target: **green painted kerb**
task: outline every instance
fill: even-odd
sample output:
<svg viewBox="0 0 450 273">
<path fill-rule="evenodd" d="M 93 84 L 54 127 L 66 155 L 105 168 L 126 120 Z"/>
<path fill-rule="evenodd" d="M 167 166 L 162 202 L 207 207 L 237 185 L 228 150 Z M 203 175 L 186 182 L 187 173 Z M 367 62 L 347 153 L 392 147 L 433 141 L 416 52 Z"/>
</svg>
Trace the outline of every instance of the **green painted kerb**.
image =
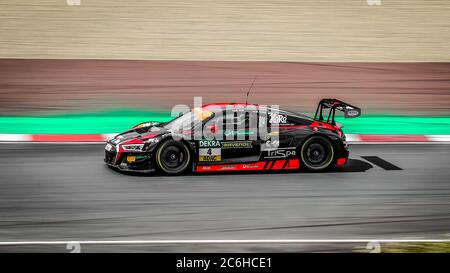
<svg viewBox="0 0 450 273">
<path fill-rule="evenodd" d="M 69 114 L 63 115 L 51 116 L 5 117 L 0 117 L 0 134 L 93 134 L 112 133 L 124 131 L 139 123 L 147 121 L 167 121 L 171 119 L 170 114 L 163 112 L 151 112 L 130 110 L 122 111 L 112 111 L 97 113 Z M 338 118 L 336 119 L 344 125 L 344 132 L 350 134 L 436 134 L 446 135 L 450 134 L 450 116 L 405 116 L 383 115 L 365 115 L 359 118 L 350 119 Z"/>
</svg>

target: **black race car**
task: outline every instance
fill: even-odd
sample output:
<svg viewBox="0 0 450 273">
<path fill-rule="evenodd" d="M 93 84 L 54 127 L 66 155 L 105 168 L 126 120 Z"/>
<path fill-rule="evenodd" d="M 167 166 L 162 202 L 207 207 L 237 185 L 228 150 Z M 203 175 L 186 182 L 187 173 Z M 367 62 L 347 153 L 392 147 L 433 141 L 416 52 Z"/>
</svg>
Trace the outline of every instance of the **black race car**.
<svg viewBox="0 0 450 273">
<path fill-rule="evenodd" d="M 348 118 L 361 116 L 361 112 L 359 108 L 335 99 L 322 99 L 318 105 L 314 118 L 272 107 L 238 103 L 220 103 L 204 105 L 193 109 L 166 123 L 148 122 L 140 124 L 108 141 L 105 150 L 105 163 L 109 166 L 125 171 L 140 172 L 149 172 L 158 171 L 170 175 L 177 175 L 188 171 L 199 172 L 286 170 L 306 169 L 312 171 L 322 171 L 332 166 L 346 164 L 349 152 L 342 126 L 334 121 L 336 110 L 343 111 Z"/>
</svg>

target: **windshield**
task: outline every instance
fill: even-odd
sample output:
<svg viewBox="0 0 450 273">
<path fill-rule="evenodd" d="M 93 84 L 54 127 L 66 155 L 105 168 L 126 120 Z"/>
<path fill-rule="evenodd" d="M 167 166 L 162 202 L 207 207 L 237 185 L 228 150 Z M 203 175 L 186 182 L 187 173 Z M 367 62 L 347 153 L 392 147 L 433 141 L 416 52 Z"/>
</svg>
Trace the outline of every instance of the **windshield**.
<svg viewBox="0 0 450 273">
<path fill-rule="evenodd" d="M 183 129 L 187 130 L 192 128 L 194 126 L 205 120 L 213 115 L 213 113 L 207 110 L 199 108 L 195 108 L 190 112 L 188 112 L 180 116 L 165 124 L 164 127 L 165 128 L 169 130 L 176 130 Z"/>
</svg>

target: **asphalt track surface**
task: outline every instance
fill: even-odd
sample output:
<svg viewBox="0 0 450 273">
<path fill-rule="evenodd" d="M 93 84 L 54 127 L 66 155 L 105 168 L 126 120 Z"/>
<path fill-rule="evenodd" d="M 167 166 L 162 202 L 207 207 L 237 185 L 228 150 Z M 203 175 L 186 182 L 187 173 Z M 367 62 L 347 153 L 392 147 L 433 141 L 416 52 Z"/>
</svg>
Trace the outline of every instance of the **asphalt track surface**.
<svg viewBox="0 0 450 273">
<path fill-rule="evenodd" d="M 352 145 L 350 165 L 323 173 L 289 172 L 276 173 L 198 174 L 175 177 L 152 175 L 126 175 L 110 169 L 103 165 L 103 145 L 33 144 L 0 144 L 0 241 L 156 240 L 293 239 L 447 239 L 450 231 L 450 145 L 441 144 L 399 145 Z M 122 246 L 92 245 L 90 251 L 297 251 L 306 248 L 284 244 L 258 245 L 148 245 L 131 245 Z M 42 250 L 39 246 L 0 246 L 0 251 Z M 378 157 L 397 167 L 387 170 L 368 161 L 372 157 Z M 322 251 L 331 250 L 329 245 L 316 248 L 310 246 L 305 250 Z M 66 250 L 63 246 L 53 246 L 43 250 Z"/>
</svg>

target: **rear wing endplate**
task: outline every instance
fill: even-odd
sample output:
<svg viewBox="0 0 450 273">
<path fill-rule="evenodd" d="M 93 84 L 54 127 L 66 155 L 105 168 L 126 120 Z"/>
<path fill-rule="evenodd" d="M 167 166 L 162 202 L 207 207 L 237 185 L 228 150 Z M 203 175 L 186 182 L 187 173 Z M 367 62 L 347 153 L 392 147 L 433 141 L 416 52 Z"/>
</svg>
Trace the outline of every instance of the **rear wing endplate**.
<svg viewBox="0 0 450 273">
<path fill-rule="evenodd" d="M 336 99 L 322 99 L 318 104 L 314 118 L 314 120 L 335 124 L 335 111 L 338 110 L 344 112 L 345 118 L 355 118 L 361 116 L 361 109 L 357 107 Z M 324 119 L 324 113 L 328 117 Z M 329 110 L 327 114 L 327 109 Z"/>
</svg>

